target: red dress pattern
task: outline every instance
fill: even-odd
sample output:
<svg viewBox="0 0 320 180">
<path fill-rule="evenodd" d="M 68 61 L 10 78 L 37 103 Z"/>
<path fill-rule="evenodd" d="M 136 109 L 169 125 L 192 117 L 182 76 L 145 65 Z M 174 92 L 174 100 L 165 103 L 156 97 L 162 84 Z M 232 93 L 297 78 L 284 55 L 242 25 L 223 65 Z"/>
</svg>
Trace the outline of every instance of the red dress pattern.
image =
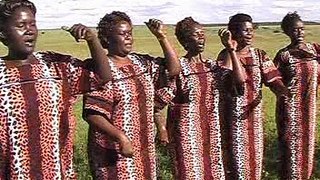
<svg viewBox="0 0 320 180">
<path fill-rule="evenodd" d="M 75 179 L 76 177 L 73 168 L 73 138 L 75 130 L 75 121 L 71 109 L 75 95 L 88 90 L 90 72 L 85 69 L 85 63 L 70 56 L 46 52 L 44 53 L 35 53 L 36 61 L 28 64 L 14 65 L 0 59 L 0 179 Z"/>
<path fill-rule="evenodd" d="M 228 81 L 224 88 L 221 105 L 222 110 L 224 114 L 222 117 L 223 140 L 224 148 L 224 158 L 226 173 L 226 179 L 250 179 L 255 180 L 261 179 L 263 154 L 264 145 L 263 140 L 263 128 L 262 105 L 262 84 L 269 85 L 274 81 L 281 78 L 279 73 L 273 63 L 263 50 L 250 48 L 250 56 L 240 59 L 245 70 L 246 80 L 243 87 L 234 87 L 232 78 Z"/>
<path fill-rule="evenodd" d="M 166 89 L 167 93 L 162 93 L 162 102 L 168 102 L 168 97 L 173 96 L 170 104 L 168 108 L 168 129 L 170 140 L 169 148 L 173 157 L 175 172 L 175 179 L 187 180 L 196 179 L 200 180 L 224 179 L 224 171 L 222 158 L 221 139 L 219 116 L 219 78 L 219 70 L 215 62 L 210 61 L 203 63 L 194 63 L 185 58 L 180 58 L 182 70 L 179 76 L 175 80 L 171 82 L 171 88 Z"/>
<path fill-rule="evenodd" d="M 84 96 L 84 104 L 85 118 L 87 114 L 99 114 L 103 116 L 126 135 L 132 142 L 134 154 L 132 158 L 122 156 L 119 152 L 119 144 L 113 140 L 95 126 L 89 126 L 89 140 L 88 145 L 89 157 L 89 161 L 93 176 L 98 179 L 135 179 L 139 180 L 148 179 L 156 179 L 155 133 L 155 126 L 153 117 L 154 107 L 154 101 L 155 85 L 158 78 L 162 66 L 158 62 L 164 61 L 145 55 L 133 53 L 128 56 L 132 60 L 132 64 L 121 67 L 117 67 L 111 60 L 110 62 L 113 78 L 111 82 L 107 83 L 102 90 L 89 93 Z"/>
<path fill-rule="evenodd" d="M 287 47 L 279 51 L 274 61 L 282 75 L 284 83 L 291 93 L 291 97 L 289 98 L 282 97 L 277 99 L 277 107 L 276 114 L 279 139 L 279 148 L 281 164 L 280 167 L 280 178 L 285 179 L 310 179 L 314 165 L 315 139 L 316 117 L 316 100 L 320 69 L 319 65 L 320 57 L 320 45 L 316 44 L 306 43 L 307 50 L 293 49 Z"/>
</svg>

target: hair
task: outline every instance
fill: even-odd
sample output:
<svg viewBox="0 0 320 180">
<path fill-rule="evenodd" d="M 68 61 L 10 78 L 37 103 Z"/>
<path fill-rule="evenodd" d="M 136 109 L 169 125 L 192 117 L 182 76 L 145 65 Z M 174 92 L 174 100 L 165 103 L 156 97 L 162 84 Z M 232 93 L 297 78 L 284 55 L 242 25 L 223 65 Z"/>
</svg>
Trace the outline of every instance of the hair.
<svg viewBox="0 0 320 180">
<path fill-rule="evenodd" d="M 36 9 L 35 5 L 31 2 L 27 0 L 0 0 L 0 41 L 4 42 L 5 38 L 3 33 L 5 25 L 7 21 L 12 15 L 16 9 L 21 7 L 25 7 L 31 10 L 34 16 L 35 15 L 37 10 Z"/>
<path fill-rule="evenodd" d="M 106 38 L 108 38 L 113 30 L 114 26 L 116 26 L 119 22 L 124 21 L 128 23 L 132 26 L 132 22 L 130 18 L 126 13 L 118 11 L 114 11 L 109 14 L 108 13 L 102 18 L 98 24 L 97 31 L 98 29 L 98 37 L 103 47 L 106 48 L 108 47 L 108 43 L 106 40 Z"/>
<path fill-rule="evenodd" d="M 250 15 L 242 13 L 238 13 L 234 15 L 229 18 L 228 29 L 229 30 L 234 34 L 238 32 L 239 27 L 242 23 L 247 22 L 253 23 L 252 17 Z"/>
<path fill-rule="evenodd" d="M 295 10 L 292 14 L 292 12 L 287 13 L 285 17 L 283 19 L 281 23 L 281 28 L 284 32 L 285 34 L 289 34 L 288 33 L 290 29 L 294 24 L 294 23 L 298 21 L 302 21 L 300 16 L 299 15 Z"/>
<path fill-rule="evenodd" d="M 175 34 L 178 40 L 182 46 L 186 49 L 186 42 L 187 42 L 190 35 L 190 33 L 193 29 L 191 28 L 194 27 L 196 25 L 201 25 L 200 23 L 196 21 L 191 17 L 187 17 L 177 23 L 175 29 Z"/>
</svg>

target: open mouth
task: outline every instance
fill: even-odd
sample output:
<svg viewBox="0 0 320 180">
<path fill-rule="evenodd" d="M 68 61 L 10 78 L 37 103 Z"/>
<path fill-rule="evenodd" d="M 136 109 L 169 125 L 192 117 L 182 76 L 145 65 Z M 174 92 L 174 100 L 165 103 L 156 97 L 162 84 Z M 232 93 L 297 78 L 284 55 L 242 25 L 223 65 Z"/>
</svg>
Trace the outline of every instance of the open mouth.
<svg viewBox="0 0 320 180">
<path fill-rule="evenodd" d="M 27 39 L 24 41 L 26 46 L 30 47 L 34 47 L 35 43 L 35 40 L 33 39 Z"/>
<path fill-rule="evenodd" d="M 200 48 L 203 48 L 205 45 L 205 43 L 203 42 L 199 42 L 197 46 Z"/>
</svg>

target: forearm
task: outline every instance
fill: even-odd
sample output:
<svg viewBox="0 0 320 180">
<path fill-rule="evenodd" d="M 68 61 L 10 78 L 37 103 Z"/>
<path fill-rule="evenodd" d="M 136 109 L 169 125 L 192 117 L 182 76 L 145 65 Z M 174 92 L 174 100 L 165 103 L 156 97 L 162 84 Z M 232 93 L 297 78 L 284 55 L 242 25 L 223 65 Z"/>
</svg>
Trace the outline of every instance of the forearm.
<svg viewBox="0 0 320 180">
<path fill-rule="evenodd" d="M 96 37 L 97 38 L 92 38 L 92 39 L 87 41 L 88 46 L 93 60 L 95 61 L 95 68 L 94 69 L 101 79 L 105 82 L 110 81 L 112 76 L 111 77 L 111 72 L 109 63 L 107 57 L 106 53 L 107 54 L 100 43 L 99 39 Z"/>
<path fill-rule="evenodd" d="M 179 74 L 181 69 L 180 63 L 176 52 L 175 51 L 175 50 L 169 41 L 167 37 L 160 37 L 162 38 L 158 38 L 158 40 L 160 44 L 163 51 L 164 56 L 167 62 L 166 63 L 167 68 L 169 73 L 169 76 L 175 76 Z"/>
<path fill-rule="evenodd" d="M 241 64 L 240 65 L 240 60 L 238 58 L 234 49 L 230 49 L 229 51 L 228 49 L 228 57 L 231 59 L 232 65 L 231 64 L 234 79 L 237 84 L 241 85 L 245 83 L 246 78 L 244 70 Z"/>
<path fill-rule="evenodd" d="M 270 83 L 270 89 L 277 95 L 275 96 L 289 95 L 289 92 L 287 87 L 283 84 L 282 80 L 278 79 Z"/>
<path fill-rule="evenodd" d="M 156 109 L 154 113 L 154 119 L 156 126 L 159 131 L 167 129 L 166 128 L 166 118 L 163 117 L 162 110 L 158 109 Z"/>
<path fill-rule="evenodd" d="M 87 118 L 88 122 L 92 125 L 96 126 L 97 127 L 104 132 L 114 140 L 118 142 L 125 138 L 125 134 L 123 132 L 113 125 L 107 120 L 103 117 L 99 115 L 89 115 Z"/>
</svg>

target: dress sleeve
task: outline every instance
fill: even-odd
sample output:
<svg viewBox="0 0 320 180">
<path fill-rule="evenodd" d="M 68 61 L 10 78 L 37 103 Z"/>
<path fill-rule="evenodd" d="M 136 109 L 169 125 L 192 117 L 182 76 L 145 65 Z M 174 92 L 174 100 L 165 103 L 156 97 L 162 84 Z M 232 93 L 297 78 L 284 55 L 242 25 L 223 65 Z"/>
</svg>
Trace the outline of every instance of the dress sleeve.
<svg viewBox="0 0 320 180">
<path fill-rule="evenodd" d="M 318 83 L 320 83 L 320 44 L 316 43 L 313 43 L 313 46 L 315 50 L 316 54 L 316 56 L 318 64 L 318 71 L 317 69 L 318 73 Z"/>
<path fill-rule="evenodd" d="M 94 91 L 84 94 L 83 99 L 83 117 L 86 121 L 86 117 L 91 114 L 97 114 L 101 115 L 107 119 L 109 120 L 112 119 L 113 106 L 114 102 L 113 97 L 114 92 L 112 92 L 112 82 L 109 82 L 106 84 L 99 90 Z"/>
<path fill-rule="evenodd" d="M 155 85 L 155 108 L 159 109 L 163 109 L 166 105 L 170 104 L 175 96 L 176 92 L 176 81 L 177 77 L 172 78 L 167 77 L 167 78 L 159 79 L 161 80 L 157 82 L 159 83 Z"/>
<path fill-rule="evenodd" d="M 84 61 L 79 60 L 74 58 L 71 58 L 67 65 L 66 72 L 67 70 L 67 76 L 71 90 L 72 94 L 82 94 L 86 92 L 94 90 L 101 86 L 101 81 L 97 75 L 93 72 L 94 70 L 93 61 L 92 59 L 88 59 Z"/>
<path fill-rule="evenodd" d="M 277 79 L 282 79 L 280 73 L 271 59 L 267 55 L 265 51 L 257 49 L 258 55 L 259 55 L 259 59 L 261 64 L 260 65 L 262 76 L 263 83 L 267 85 L 267 86 L 274 81 L 279 80 Z"/>
<path fill-rule="evenodd" d="M 9 170 L 10 167 L 7 166 L 9 166 L 9 162 L 8 157 L 10 156 L 9 154 L 8 143 L 7 138 L 8 138 L 6 130 L 4 123 L 2 125 L 0 121 L 1 128 L 0 131 L 0 166 L 0 180 L 4 180 L 8 179 L 9 173 L 10 173 Z"/>
<path fill-rule="evenodd" d="M 101 85 L 101 81 L 96 74 L 93 73 L 94 69 L 94 62 L 91 58 L 83 61 L 79 59 L 73 57 L 69 55 L 66 55 L 53 52 L 41 52 L 41 58 L 47 63 L 54 66 L 59 75 L 62 79 L 65 87 L 68 87 L 68 93 L 73 95 L 82 94 L 91 90 L 94 90 L 97 86 Z"/>
</svg>

